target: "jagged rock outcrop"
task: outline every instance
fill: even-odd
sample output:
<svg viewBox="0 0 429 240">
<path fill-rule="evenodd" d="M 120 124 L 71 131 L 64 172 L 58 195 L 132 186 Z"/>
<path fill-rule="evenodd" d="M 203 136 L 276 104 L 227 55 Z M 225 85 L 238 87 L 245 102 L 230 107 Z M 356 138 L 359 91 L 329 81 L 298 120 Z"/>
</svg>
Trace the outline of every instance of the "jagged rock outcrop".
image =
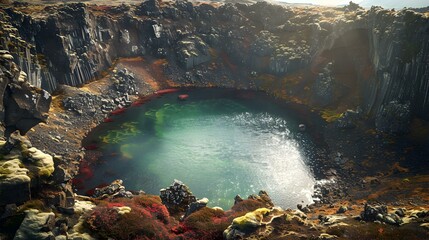
<svg viewBox="0 0 429 240">
<path fill-rule="evenodd" d="M 1 120 L 5 128 L 5 135 L 7 139 L 10 135 L 10 134 L 17 130 L 23 135 L 27 133 L 30 129 L 41 122 L 45 122 L 48 116 L 47 113 L 49 109 L 51 101 L 51 95 L 46 91 L 32 86 L 27 80 L 27 74 L 21 71 L 17 65 L 13 62 L 13 56 L 7 51 L 1 50 L 0 55 L 0 87 L 1 101 L 0 112 Z"/>
<path fill-rule="evenodd" d="M 133 197 L 133 195 L 130 191 L 126 191 L 124 186 L 122 184 L 122 180 L 115 180 L 109 185 L 105 187 L 101 188 L 96 188 L 94 192 L 93 197 L 98 199 L 113 198 L 129 198 Z"/>
<path fill-rule="evenodd" d="M 274 219 L 284 216 L 282 212 L 281 214 L 281 209 L 277 209 L 259 208 L 252 212 L 247 213 L 243 216 L 235 218 L 230 226 L 223 232 L 224 239 L 232 240 L 235 239 L 241 239 L 247 235 L 253 233 L 259 227 L 270 224 Z"/>
<path fill-rule="evenodd" d="M 137 5 L 124 5 L 103 8 L 80 3 L 45 7 L 43 16 L 33 13 L 30 7 L 24 7 L 26 11 L 18 11 L 11 8 L 0 10 L 4 20 L 3 29 L 9 36 L 2 36 L 1 44 L 12 53 L 16 61 L 27 73 L 31 83 L 51 91 L 57 89 L 59 84 L 77 86 L 97 76 L 111 65 L 114 59 L 118 57 L 149 55 L 175 61 L 188 70 L 219 56 L 234 70 L 238 66 L 260 73 L 276 75 L 281 79 L 285 76 L 310 69 L 316 76 L 322 73 L 314 86 L 314 95 L 322 105 L 336 104 L 336 95 L 332 100 L 332 93 L 338 86 L 349 92 L 346 97 L 355 97 L 363 112 L 375 116 L 391 101 L 410 102 L 411 114 L 427 117 L 429 106 L 427 97 L 429 89 L 427 59 L 429 46 L 428 19 L 425 15 L 410 10 L 392 11 L 376 7 L 366 10 L 353 5 L 324 12 L 310 11 L 302 12 L 298 9 L 283 7 L 263 2 L 248 5 L 242 4 L 226 4 L 216 7 L 206 4 L 195 6 L 191 2 L 180 1 L 167 5 L 160 5 L 157 1 L 149 0 Z M 333 76 L 347 72 L 352 76 L 345 80 Z M 328 62 L 332 62 L 332 72 L 328 74 L 323 68 Z M 281 80 L 270 84 L 283 86 Z M 331 85 L 330 80 L 335 79 Z"/>
<path fill-rule="evenodd" d="M 192 36 L 182 40 L 178 42 L 178 50 L 177 54 L 179 63 L 186 69 L 191 69 L 200 64 L 206 62 L 210 60 L 209 49 L 206 43 L 202 39 L 197 36 Z"/>
<path fill-rule="evenodd" d="M 52 156 L 48 155 L 33 147 L 26 141 L 19 141 L 19 147 L 14 148 L 7 154 L 3 155 L 0 161 L 0 172 L 1 176 L 0 187 L 0 205 L 4 205 L 12 203 L 21 204 L 31 199 L 31 188 L 37 188 L 38 185 L 43 183 L 54 171 L 54 164 Z M 0 147 L 3 147 L 7 143 L 4 141 L 0 142 Z"/>
<path fill-rule="evenodd" d="M 170 212 L 186 212 L 191 203 L 196 202 L 197 200 L 190 190 L 189 187 L 180 181 L 175 179 L 171 185 L 165 189 L 160 189 L 160 197 L 163 204 L 167 207 Z"/>
</svg>

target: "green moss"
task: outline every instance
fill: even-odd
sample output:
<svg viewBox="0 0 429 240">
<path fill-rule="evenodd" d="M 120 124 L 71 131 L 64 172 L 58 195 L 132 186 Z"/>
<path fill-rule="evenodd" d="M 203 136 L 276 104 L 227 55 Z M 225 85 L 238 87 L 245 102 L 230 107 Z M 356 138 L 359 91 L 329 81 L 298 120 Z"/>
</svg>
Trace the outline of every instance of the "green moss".
<svg viewBox="0 0 429 240">
<path fill-rule="evenodd" d="M 332 110 L 326 109 L 321 111 L 321 116 L 325 121 L 329 123 L 333 122 L 343 116 L 343 114 L 342 113 L 338 113 L 336 110 Z"/>
<path fill-rule="evenodd" d="M 260 225 L 263 218 L 266 214 L 270 213 L 270 210 L 266 208 L 260 208 L 252 212 L 246 213 L 244 216 L 238 217 L 234 219 L 232 224 L 235 228 L 243 230 L 245 230 L 249 228 L 255 227 Z"/>
<path fill-rule="evenodd" d="M 116 130 L 109 130 L 106 135 L 102 136 L 100 136 L 101 141 L 105 143 L 119 143 L 125 141 L 127 138 L 139 135 L 141 132 L 137 127 L 138 122 L 126 122 L 121 125 L 120 129 Z"/>
</svg>

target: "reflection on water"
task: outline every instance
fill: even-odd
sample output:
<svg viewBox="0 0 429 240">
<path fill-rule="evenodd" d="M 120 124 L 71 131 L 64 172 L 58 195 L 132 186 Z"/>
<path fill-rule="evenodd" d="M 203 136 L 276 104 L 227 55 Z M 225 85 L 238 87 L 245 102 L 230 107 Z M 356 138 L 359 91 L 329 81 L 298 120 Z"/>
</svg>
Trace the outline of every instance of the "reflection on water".
<svg viewBox="0 0 429 240">
<path fill-rule="evenodd" d="M 104 124 L 93 131 L 89 139 L 98 139 L 102 149 L 104 163 L 97 166 L 93 177 L 86 182 L 87 189 L 118 178 L 123 179 L 126 188 L 136 190 L 141 189 L 148 193 L 158 194 L 160 188 L 166 187 L 175 179 L 179 179 L 188 185 L 198 198 L 209 197 L 210 205 L 228 208 L 232 205 L 234 196 L 238 194 L 245 197 L 262 189 L 268 192 L 276 204 L 285 207 L 292 207 L 304 200 L 305 204 L 311 201 L 311 195 L 315 181 L 306 163 L 309 157 L 307 153 L 312 146 L 304 134 L 298 132 L 298 122 L 283 109 L 273 103 L 257 97 L 250 99 L 241 99 L 231 95 L 224 94 L 222 90 L 192 90 L 188 101 L 176 101 L 177 94 L 170 94 L 139 107 L 128 109 L 124 115 L 117 117 L 113 123 Z"/>
</svg>

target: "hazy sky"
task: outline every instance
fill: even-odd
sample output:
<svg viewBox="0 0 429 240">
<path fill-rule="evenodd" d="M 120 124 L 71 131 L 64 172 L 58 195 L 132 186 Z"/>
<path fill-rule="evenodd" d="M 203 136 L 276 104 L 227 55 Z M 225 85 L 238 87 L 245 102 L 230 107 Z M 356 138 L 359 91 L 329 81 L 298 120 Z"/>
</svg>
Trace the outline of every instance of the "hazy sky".
<svg viewBox="0 0 429 240">
<path fill-rule="evenodd" d="M 295 3 L 310 3 L 322 5 L 337 5 L 346 4 L 351 0 L 281 0 L 282 2 Z M 355 2 L 360 2 L 361 0 L 357 1 Z"/>
<path fill-rule="evenodd" d="M 429 6 L 429 0 L 354 0 L 353 2 L 357 3 L 363 6 L 368 7 L 372 5 L 377 5 L 381 6 L 385 8 L 397 8 L 397 9 L 405 7 L 424 7 Z M 350 0 L 279 0 L 279 1 L 291 3 L 309 3 L 321 5 L 339 5 L 348 4 Z"/>
</svg>

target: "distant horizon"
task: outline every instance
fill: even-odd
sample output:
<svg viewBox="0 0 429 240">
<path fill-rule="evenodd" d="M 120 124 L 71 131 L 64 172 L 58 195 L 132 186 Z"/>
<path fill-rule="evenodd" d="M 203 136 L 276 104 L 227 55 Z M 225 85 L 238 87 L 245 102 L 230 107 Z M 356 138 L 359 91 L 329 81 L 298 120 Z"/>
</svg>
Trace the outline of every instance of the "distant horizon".
<svg viewBox="0 0 429 240">
<path fill-rule="evenodd" d="M 410 0 L 406 1 L 400 0 L 357 0 L 352 2 L 359 4 L 363 7 L 380 6 L 386 8 L 391 8 L 400 9 L 405 7 L 416 8 L 429 7 L 429 0 Z M 340 6 L 349 4 L 350 0 L 278 0 L 279 2 L 292 3 L 312 4 L 316 5 L 333 6 Z"/>
</svg>

